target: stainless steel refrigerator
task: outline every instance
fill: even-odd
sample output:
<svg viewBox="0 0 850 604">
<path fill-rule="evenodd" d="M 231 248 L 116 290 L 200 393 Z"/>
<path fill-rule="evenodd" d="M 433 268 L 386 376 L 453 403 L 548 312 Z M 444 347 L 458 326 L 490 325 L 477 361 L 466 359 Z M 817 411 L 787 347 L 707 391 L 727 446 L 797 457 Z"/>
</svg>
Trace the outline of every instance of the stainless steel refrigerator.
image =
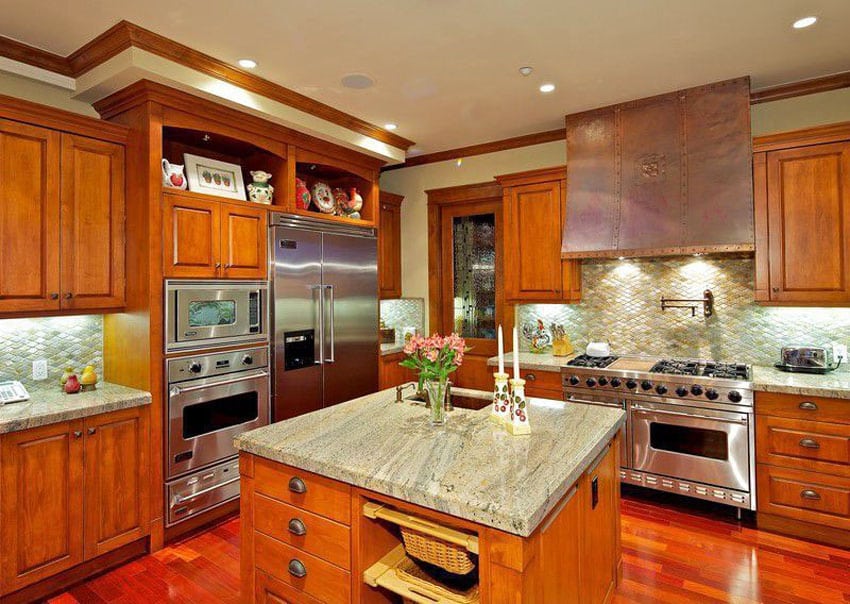
<svg viewBox="0 0 850 604">
<path fill-rule="evenodd" d="M 379 317 L 377 270 L 377 242 L 375 229 L 326 223 L 320 220 L 274 213 L 270 230 L 270 243 L 273 337 L 274 372 L 273 377 L 273 421 L 279 421 L 378 391 Z"/>
</svg>

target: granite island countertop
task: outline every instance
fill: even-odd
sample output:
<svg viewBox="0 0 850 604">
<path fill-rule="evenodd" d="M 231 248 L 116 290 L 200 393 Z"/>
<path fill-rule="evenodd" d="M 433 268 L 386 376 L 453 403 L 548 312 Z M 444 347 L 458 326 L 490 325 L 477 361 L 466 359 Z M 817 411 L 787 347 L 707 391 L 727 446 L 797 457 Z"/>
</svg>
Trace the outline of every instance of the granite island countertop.
<svg viewBox="0 0 850 604">
<path fill-rule="evenodd" d="M 622 410 L 533 398 L 529 400 L 532 435 L 512 436 L 489 420 L 489 406 L 477 411 L 457 409 L 450 413 L 445 427 L 435 428 L 429 425 L 426 407 L 412 402 L 396 403 L 393 388 L 242 434 L 233 441 L 237 449 L 379 493 L 525 537 L 530 535 L 615 435 L 626 417 Z"/>
<path fill-rule="evenodd" d="M 0 434 L 9 433 L 118 410 L 150 404 L 152 396 L 147 392 L 106 382 L 99 382 L 95 391 L 70 394 L 63 393 L 57 384 L 52 382 L 28 388 L 30 399 L 24 402 L 12 403 L 0 407 Z"/>
</svg>

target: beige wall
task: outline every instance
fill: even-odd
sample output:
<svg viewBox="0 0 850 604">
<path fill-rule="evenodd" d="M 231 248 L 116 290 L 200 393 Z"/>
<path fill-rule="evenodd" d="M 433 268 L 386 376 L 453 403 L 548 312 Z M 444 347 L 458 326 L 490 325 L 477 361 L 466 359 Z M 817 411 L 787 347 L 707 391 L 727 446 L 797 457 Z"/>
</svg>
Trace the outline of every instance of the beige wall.
<svg viewBox="0 0 850 604">
<path fill-rule="evenodd" d="M 71 91 L 24 77 L 0 71 L 0 94 L 16 97 L 93 117 L 99 117 L 96 111 L 88 104 L 71 98 Z"/>
<path fill-rule="evenodd" d="M 759 104 L 752 106 L 752 131 L 754 136 L 846 121 L 850 121 L 850 87 L 839 90 Z"/>
</svg>

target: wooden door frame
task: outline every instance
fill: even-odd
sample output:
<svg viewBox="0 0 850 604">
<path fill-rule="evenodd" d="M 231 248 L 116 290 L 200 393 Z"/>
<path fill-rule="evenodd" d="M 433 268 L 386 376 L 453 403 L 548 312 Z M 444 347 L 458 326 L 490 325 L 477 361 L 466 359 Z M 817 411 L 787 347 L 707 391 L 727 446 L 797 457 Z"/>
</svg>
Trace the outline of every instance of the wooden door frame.
<svg viewBox="0 0 850 604">
<path fill-rule="evenodd" d="M 498 182 L 484 182 L 425 191 L 428 197 L 428 242 L 429 284 L 428 307 L 430 328 L 432 332 L 445 331 L 447 319 L 443 303 L 444 283 L 445 278 L 444 269 L 442 226 L 444 209 L 478 205 L 484 203 L 491 203 L 503 209 L 503 190 Z M 506 302 L 504 285 L 503 216 L 498 216 L 499 220 L 496 232 L 496 321 L 503 326 L 505 334 L 506 349 L 510 348 L 510 334 L 514 324 L 514 307 Z"/>
</svg>

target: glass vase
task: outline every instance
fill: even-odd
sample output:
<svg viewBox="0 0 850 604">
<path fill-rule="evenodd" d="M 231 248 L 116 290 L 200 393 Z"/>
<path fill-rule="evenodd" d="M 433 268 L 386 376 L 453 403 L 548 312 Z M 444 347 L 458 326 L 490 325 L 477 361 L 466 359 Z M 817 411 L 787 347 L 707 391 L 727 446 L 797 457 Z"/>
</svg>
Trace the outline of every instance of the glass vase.
<svg viewBox="0 0 850 604">
<path fill-rule="evenodd" d="M 425 380 L 425 391 L 428 398 L 430 423 L 435 426 L 439 426 L 445 424 L 446 420 L 446 409 L 447 379 L 438 379 L 436 380 Z"/>
</svg>

